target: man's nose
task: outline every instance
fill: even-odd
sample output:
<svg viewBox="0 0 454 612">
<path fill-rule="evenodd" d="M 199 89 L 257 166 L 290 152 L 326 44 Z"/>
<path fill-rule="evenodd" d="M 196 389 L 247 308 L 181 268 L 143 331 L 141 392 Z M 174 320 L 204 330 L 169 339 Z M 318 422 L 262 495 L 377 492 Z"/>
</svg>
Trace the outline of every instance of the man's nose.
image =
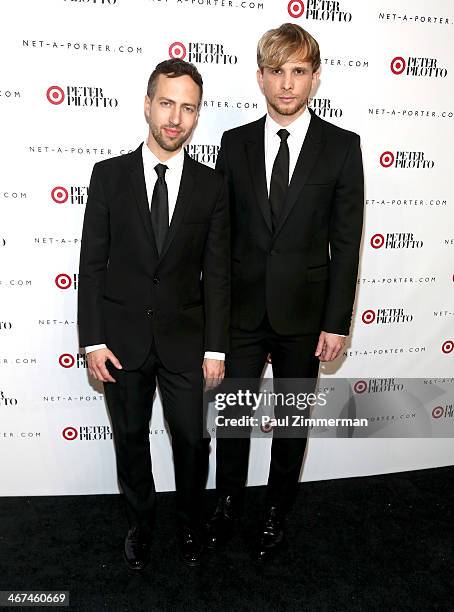
<svg viewBox="0 0 454 612">
<path fill-rule="evenodd" d="M 293 88 L 293 76 L 290 74 L 284 74 L 282 84 L 282 89 L 287 90 L 285 91 L 294 89 Z"/>
<path fill-rule="evenodd" d="M 175 106 L 172 109 L 171 115 L 170 116 L 170 120 L 173 125 L 179 125 L 181 122 L 181 109 Z"/>
</svg>

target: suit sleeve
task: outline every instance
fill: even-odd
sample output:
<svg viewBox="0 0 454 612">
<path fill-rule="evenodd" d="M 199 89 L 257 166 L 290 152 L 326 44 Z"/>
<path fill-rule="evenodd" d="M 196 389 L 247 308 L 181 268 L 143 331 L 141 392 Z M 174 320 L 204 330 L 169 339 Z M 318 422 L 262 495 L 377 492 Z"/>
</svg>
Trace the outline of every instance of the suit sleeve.
<svg viewBox="0 0 454 612">
<path fill-rule="evenodd" d="M 333 206 L 331 214 L 329 229 L 330 262 L 329 269 L 329 288 L 322 327 L 323 331 L 345 335 L 349 334 L 355 297 L 363 219 L 364 199 L 364 183 L 362 159 L 359 136 L 355 134 L 348 149 L 343 166 L 336 184 Z"/>
<path fill-rule="evenodd" d="M 205 351 L 226 353 L 228 349 L 230 317 L 230 230 L 229 213 L 224 182 L 222 177 L 218 176 L 218 183 L 219 187 L 216 204 L 212 214 L 204 252 L 203 269 L 203 282 L 205 305 Z"/>
<path fill-rule="evenodd" d="M 227 167 L 226 150 L 225 152 L 226 147 L 225 142 L 226 138 L 224 133 L 221 139 L 221 143 L 219 152 L 217 157 L 216 164 L 216 171 L 226 177 L 227 173 Z"/>
<path fill-rule="evenodd" d="M 101 313 L 101 299 L 108 262 L 110 241 L 109 224 L 109 214 L 99 170 L 99 165 L 95 164 L 91 177 L 82 231 L 79 267 L 78 308 L 79 346 L 87 346 L 105 343 Z"/>
</svg>

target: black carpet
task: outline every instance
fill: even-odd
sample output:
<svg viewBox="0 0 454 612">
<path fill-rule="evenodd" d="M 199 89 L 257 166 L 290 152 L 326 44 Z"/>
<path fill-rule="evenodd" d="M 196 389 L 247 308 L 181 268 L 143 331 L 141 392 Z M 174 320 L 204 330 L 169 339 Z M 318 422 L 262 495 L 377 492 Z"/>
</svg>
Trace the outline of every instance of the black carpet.
<svg viewBox="0 0 454 612">
<path fill-rule="evenodd" d="M 306 483 L 300 485 L 299 496 L 288 521 L 286 552 L 263 569 L 249 559 L 248 546 L 260 513 L 263 487 L 250 488 L 247 492 L 247 514 L 242 533 L 221 553 L 206 554 L 200 568 L 186 568 L 177 557 L 174 535 L 174 493 L 160 493 L 151 564 L 140 574 L 128 571 L 122 559 L 122 549 L 126 526 L 121 499 L 117 495 L 0 498 L 0 590 L 70 590 L 70 609 L 90 612 L 99 610 L 126 611 L 235 611 L 305 611 L 444 610 L 454 610 L 454 466 L 386 475 Z M 207 500 L 213 501 L 213 491 L 208 491 Z"/>
</svg>

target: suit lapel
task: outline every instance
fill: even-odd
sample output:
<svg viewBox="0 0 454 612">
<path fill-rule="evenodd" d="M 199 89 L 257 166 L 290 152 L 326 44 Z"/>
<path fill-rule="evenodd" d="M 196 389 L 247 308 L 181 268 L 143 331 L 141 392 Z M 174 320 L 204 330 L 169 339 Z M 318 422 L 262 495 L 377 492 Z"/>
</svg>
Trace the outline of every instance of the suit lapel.
<svg viewBox="0 0 454 612">
<path fill-rule="evenodd" d="M 150 207 L 147 195 L 142 156 L 142 144 L 132 154 L 132 162 L 130 168 L 130 178 L 136 203 L 140 217 L 146 230 L 148 236 L 157 255 L 157 249 L 151 222 Z"/>
<path fill-rule="evenodd" d="M 266 223 L 270 231 L 272 230 L 271 213 L 268 197 L 266 178 L 264 138 L 265 116 L 255 123 L 254 132 L 246 143 L 246 148 L 250 174 L 252 178 L 252 182 L 254 186 L 257 201 L 262 212 Z"/>
<path fill-rule="evenodd" d="M 184 161 L 182 174 L 177 199 L 167 235 L 161 252 L 160 258 L 162 259 L 174 239 L 178 229 L 182 221 L 187 207 L 190 201 L 195 182 L 194 178 L 197 171 L 196 163 L 184 150 Z"/>
<path fill-rule="evenodd" d="M 316 163 L 324 141 L 322 123 L 315 113 L 310 109 L 308 109 L 311 115 L 310 123 L 290 182 L 289 187 L 279 223 L 274 235 L 275 238 L 282 228 L 313 168 Z"/>
</svg>

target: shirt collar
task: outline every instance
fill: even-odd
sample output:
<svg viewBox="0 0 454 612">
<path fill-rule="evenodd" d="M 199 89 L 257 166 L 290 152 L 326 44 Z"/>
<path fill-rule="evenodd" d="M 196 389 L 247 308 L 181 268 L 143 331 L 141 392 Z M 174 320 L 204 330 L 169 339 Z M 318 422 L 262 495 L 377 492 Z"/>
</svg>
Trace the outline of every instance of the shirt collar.
<svg viewBox="0 0 454 612">
<path fill-rule="evenodd" d="M 183 148 L 175 155 L 166 161 L 164 162 L 160 161 L 156 156 L 150 149 L 147 144 L 146 140 L 145 140 L 142 147 L 142 152 L 144 163 L 146 163 L 148 167 L 154 168 L 158 164 L 163 164 L 167 166 L 168 170 L 177 170 L 183 168 L 184 158 L 184 150 Z"/>
<path fill-rule="evenodd" d="M 296 120 L 284 128 L 289 132 L 291 136 L 295 137 L 299 140 L 298 135 L 305 136 L 310 122 L 311 116 L 307 106 L 304 111 Z M 276 136 L 278 131 L 284 127 L 280 125 L 268 114 L 266 116 L 265 127 L 268 137 Z"/>
</svg>

